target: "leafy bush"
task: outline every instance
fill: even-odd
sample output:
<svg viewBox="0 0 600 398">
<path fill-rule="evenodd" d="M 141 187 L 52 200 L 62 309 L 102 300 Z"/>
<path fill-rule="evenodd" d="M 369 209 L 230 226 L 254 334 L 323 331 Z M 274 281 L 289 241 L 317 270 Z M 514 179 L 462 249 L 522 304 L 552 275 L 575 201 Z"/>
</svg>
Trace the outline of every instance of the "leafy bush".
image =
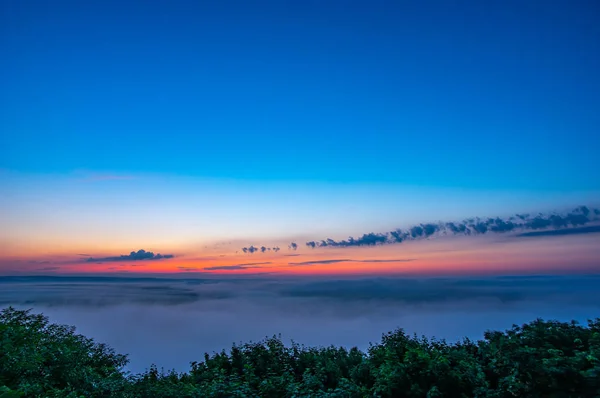
<svg viewBox="0 0 600 398">
<path fill-rule="evenodd" d="M 370 346 L 367 351 L 334 347 L 311 348 L 296 344 L 285 345 L 277 335 L 259 342 L 233 346 L 230 351 L 205 356 L 203 362 L 192 362 L 190 371 L 185 373 L 159 371 L 153 364 L 144 374 L 130 375 L 123 370 L 127 362 L 126 356 L 117 354 L 107 347 L 75 333 L 74 328 L 50 323 L 43 315 L 7 308 L 0 313 L 0 398 L 25 397 L 102 397 L 227 398 L 234 397 L 281 398 L 319 397 L 324 398 L 480 397 L 485 398 L 526 397 L 571 398 L 600 397 L 600 318 L 585 325 L 538 320 L 503 332 L 487 331 L 483 340 L 476 342 L 466 340 L 455 343 L 408 336 L 400 329 L 383 335 L 381 342 Z"/>
<path fill-rule="evenodd" d="M 0 313 L 0 389 L 0 398 L 22 395 L 26 397 L 108 397 L 124 390 L 127 385 L 127 380 L 122 370 L 127 361 L 126 356 L 116 354 L 104 344 L 96 344 L 93 340 L 77 334 L 74 327 L 52 324 L 42 314 L 32 314 L 28 311 L 19 311 L 9 307 Z"/>
</svg>

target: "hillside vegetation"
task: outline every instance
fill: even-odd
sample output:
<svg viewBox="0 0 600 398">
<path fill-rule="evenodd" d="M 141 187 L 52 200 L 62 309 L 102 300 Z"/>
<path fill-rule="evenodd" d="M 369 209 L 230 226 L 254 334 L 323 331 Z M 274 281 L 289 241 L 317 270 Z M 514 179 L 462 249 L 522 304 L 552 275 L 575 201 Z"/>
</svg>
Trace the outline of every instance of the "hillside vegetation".
<svg viewBox="0 0 600 398">
<path fill-rule="evenodd" d="M 400 329 L 383 335 L 381 342 L 371 345 L 367 351 L 334 347 L 307 347 L 295 344 L 286 346 L 276 337 L 232 347 L 230 351 L 205 356 L 202 361 L 192 363 L 188 373 L 163 372 L 152 366 L 144 374 L 132 375 L 123 370 L 128 358 L 108 347 L 76 333 L 74 327 L 53 324 L 43 315 L 8 307 L 0 312 L 0 398 L 19 397 L 236 397 L 337 397 L 487 397 L 491 398 L 512 397 L 600 397 L 600 319 L 589 321 L 587 325 L 538 320 L 503 332 L 489 330 L 481 341 L 466 340 L 451 344 L 445 342 L 408 336 Z"/>
</svg>

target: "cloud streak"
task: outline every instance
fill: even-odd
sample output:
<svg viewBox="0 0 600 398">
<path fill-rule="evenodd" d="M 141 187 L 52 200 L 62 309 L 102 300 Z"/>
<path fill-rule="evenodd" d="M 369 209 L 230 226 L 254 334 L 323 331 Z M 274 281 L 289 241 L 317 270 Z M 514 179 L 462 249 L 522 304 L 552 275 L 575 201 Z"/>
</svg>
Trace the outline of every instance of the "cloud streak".
<svg viewBox="0 0 600 398">
<path fill-rule="evenodd" d="M 215 266 L 202 268 L 205 270 L 237 270 L 257 268 L 267 268 L 265 267 L 260 267 L 263 265 L 268 265 L 273 263 L 271 262 L 257 262 L 253 263 L 248 263 L 231 265 Z"/>
<path fill-rule="evenodd" d="M 188 272 L 199 271 L 200 269 L 196 267 L 192 267 L 180 266 L 176 268 L 180 270 L 181 271 Z"/>
<path fill-rule="evenodd" d="M 580 227 L 565 229 L 555 230 L 537 231 L 521 233 L 516 236 L 520 237 L 531 237 L 550 236 L 573 235 L 577 235 L 593 233 L 600 233 L 600 227 L 598 224 L 593 226 Z"/>
<path fill-rule="evenodd" d="M 94 173 L 81 178 L 77 178 L 77 181 L 84 182 L 90 182 L 113 181 L 118 181 L 131 180 L 136 177 L 129 175 L 107 174 L 96 174 Z"/>
<path fill-rule="evenodd" d="M 530 236 L 543 236 L 576 234 L 600 232 L 597 226 L 584 229 L 578 228 L 589 223 L 599 221 L 600 210 L 590 208 L 586 206 L 580 206 L 566 214 L 540 214 L 533 216 L 526 214 L 518 214 L 507 219 L 495 218 L 487 218 L 483 219 L 478 217 L 465 220 L 461 222 L 452 222 L 426 223 L 413 226 L 407 229 L 398 229 L 383 233 L 367 233 L 358 238 L 350 237 L 346 240 L 335 240 L 330 238 L 319 241 L 309 241 L 305 243 L 308 248 L 327 247 L 346 247 L 369 246 L 388 244 L 401 243 L 406 241 L 426 239 L 435 236 L 462 235 L 477 235 L 493 233 L 504 233 L 520 231 L 536 231 L 536 233 L 529 233 L 523 232 L 515 236 L 521 237 Z"/>
<path fill-rule="evenodd" d="M 320 265 L 340 263 L 346 262 L 359 263 L 387 263 L 408 262 L 415 261 L 415 259 L 367 259 L 363 260 L 353 259 L 329 259 L 325 260 L 319 260 L 300 262 L 291 262 L 287 265 L 293 266 L 316 265 Z"/>
<path fill-rule="evenodd" d="M 520 232 L 516 237 L 566 235 L 600 232 L 597 228 L 577 229 L 590 223 L 600 221 L 600 209 L 592 208 L 585 206 L 580 206 L 565 214 L 546 214 L 540 213 L 536 215 L 524 214 L 517 214 L 505 219 L 499 217 L 491 218 L 482 218 L 476 217 L 457 222 L 422 223 L 405 229 L 399 228 L 391 231 L 378 233 L 374 232 L 367 233 L 357 238 L 353 237 L 341 240 L 337 240 L 330 238 L 305 242 L 305 246 L 312 249 L 330 247 L 344 248 L 349 247 L 372 246 L 401 243 L 406 241 L 426 239 L 432 237 L 455 235 L 478 235 L 494 233 L 501 233 Z M 242 248 L 242 252 L 252 254 L 258 251 L 265 252 L 270 250 L 252 246 Z M 292 242 L 288 245 L 288 249 L 295 251 L 300 247 L 296 242 Z M 280 249 L 276 247 L 272 251 L 276 252 Z M 537 232 L 528 235 L 527 231 Z"/>
</svg>

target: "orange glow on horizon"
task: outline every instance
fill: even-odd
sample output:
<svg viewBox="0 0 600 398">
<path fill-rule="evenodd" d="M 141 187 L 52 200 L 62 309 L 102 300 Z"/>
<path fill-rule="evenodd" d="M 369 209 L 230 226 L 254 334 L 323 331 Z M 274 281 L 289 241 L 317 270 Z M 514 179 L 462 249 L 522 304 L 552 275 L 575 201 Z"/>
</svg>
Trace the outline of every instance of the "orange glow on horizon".
<svg viewBox="0 0 600 398">
<path fill-rule="evenodd" d="M 284 250 L 280 253 L 226 254 L 191 253 L 170 259 L 136 261 L 128 260 L 88 262 L 80 255 L 39 257 L 3 256 L 0 260 L 0 273 L 13 273 L 90 274 L 100 273 L 113 274 L 167 274 L 178 273 L 191 276 L 212 275 L 246 275 L 250 274 L 289 275 L 374 275 L 426 274 L 505 273 L 559 271 L 567 266 L 569 270 L 595 269 L 600 252 L 594 236 L 586 236 L 538 239 L 523 239 L 491 238 L 482 237 L 455 237 L 372 247 L 305 249 L 294 251 Z"/>
</svg>

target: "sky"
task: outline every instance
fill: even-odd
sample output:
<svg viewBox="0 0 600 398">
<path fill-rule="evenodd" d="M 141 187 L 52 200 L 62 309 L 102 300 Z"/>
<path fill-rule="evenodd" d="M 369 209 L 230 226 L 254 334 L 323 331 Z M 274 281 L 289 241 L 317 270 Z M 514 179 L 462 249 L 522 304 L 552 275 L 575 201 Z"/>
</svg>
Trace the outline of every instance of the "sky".
<svg viewBox="0 0 600 398">
<path fill-rule="evenodd" d="M 3 1 L 0 11 L 0 161 L 0 275 L 87 274 L 198 276 L 243 276 L 538 274 L 598 273 L 600 218 L 599 135 L 600 117 L 600 6 L 592 1 L 521 2 L 517 1 L 368 1 L 230 1 L 208 2 L 178 1 L 32 1 Z"/>
</svg>

